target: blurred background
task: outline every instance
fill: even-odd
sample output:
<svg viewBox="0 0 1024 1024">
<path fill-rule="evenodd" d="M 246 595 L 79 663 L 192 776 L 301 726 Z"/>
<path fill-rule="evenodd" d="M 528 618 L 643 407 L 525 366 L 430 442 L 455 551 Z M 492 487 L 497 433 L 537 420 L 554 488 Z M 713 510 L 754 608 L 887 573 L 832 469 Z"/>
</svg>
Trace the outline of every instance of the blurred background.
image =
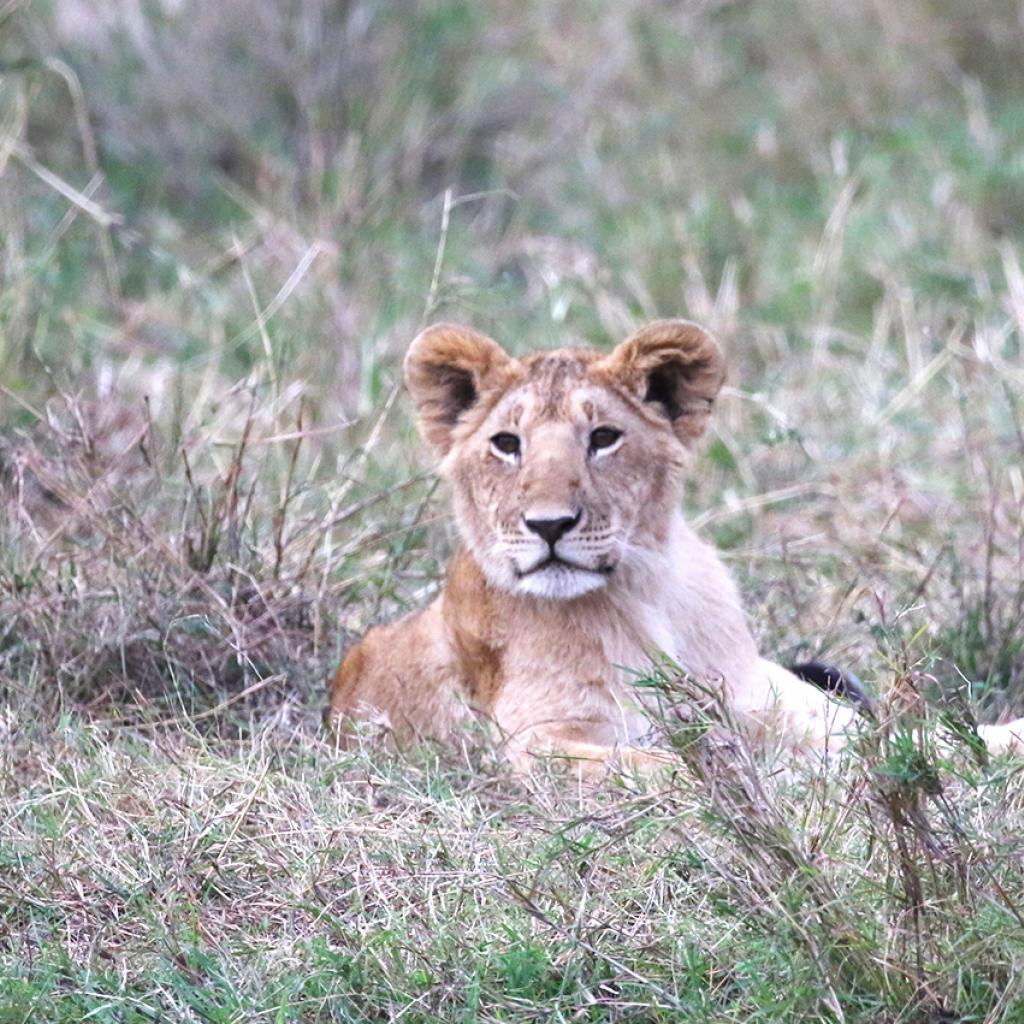
<svg viewBox="0 0 1024 1024">
<path fill-rule="evenodd" d="M 775 654 L 828 653 L 880 682 L 895 672 L 954 688 L 969 682 L 994 713 L 1020 701 L 1024 682 L 1024 478 L 1024 280 L 1020 252 L 1024 194 L 1024 7 L 1009 0 L 694 2 L 555 0 L 543 3 L 329 0 L 0 0 L 0 543 L 0 671 L 23 696 L 43 684 L 77 706 L 108 707 L 171 693 L 189 710 L 244 691 L 316 706 L 323 677 L 353 632 L 426 598 L 451 547 L 451 526 L 400 394 L 400 356 L 421 325 L 441 317 L 473 323 L 515 352 L 568 342 L 610 346 L 647 317 L 688 315 L 718 331 L 732 363 L 730 383 L 686 499 L 694 519 L 723 549 L 745 585 L 765 647 Z"/>
</svg>

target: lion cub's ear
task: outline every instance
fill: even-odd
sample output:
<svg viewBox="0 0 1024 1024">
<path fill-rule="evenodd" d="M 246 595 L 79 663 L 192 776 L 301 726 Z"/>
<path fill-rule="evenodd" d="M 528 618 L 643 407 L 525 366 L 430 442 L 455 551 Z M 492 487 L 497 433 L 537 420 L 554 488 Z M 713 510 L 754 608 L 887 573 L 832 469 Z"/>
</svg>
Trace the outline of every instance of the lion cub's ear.
<svg viewBox="0 0 1024 1024">
<path fill-rule="evenodd" d="M 406 382 L 418 413 L 424 435 L 442 454 L 446 454 L 451 445 L 451 433 L 460 416 L 476 403 L 481 393 L 495 382 L 501 370 L 509 364 L 510 358 L 494 340 L 471 329 L 457 325 L 441 323 L 429 327 L 417 336 L 406 355 L 404 366 Z"/>
<path fill-rule="evenodd" d="M 685 444 L 703 434 L 711 408 L 725 377 L 725 358 L 712 336 L 700 326 L 688 321 L 675 319 L 654 321 L 641 328 L 619 345 L 599 365 L 611 378 L 643 401 L 657 404 L 671 422 L 677 435 Z"/>
</svg>

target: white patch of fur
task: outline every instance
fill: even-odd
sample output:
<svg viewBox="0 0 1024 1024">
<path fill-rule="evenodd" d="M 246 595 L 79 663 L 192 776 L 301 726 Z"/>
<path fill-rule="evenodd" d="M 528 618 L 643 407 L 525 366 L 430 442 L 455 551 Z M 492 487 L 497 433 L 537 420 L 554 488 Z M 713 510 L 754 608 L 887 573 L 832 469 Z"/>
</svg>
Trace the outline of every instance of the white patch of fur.
<svg viewBox="0 0 1024 1024">
<path fill-rule="evenodd" d="M 515 590 L 520 593 L 559 601 L 570 600 L 597 589 L 605 585 L 607 577 L 599 573 L 576 569 L 568 566 L 554 564 L 515 579 Z"/>
</svg>

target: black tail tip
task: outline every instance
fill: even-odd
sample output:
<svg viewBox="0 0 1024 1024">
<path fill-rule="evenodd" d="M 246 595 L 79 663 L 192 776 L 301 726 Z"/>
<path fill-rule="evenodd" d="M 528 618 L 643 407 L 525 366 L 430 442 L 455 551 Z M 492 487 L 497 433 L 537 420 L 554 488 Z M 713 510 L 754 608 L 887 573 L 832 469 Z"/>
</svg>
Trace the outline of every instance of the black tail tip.
<svg viewBox="0 0 1024 1024">
<path fill-rule="evenodd" d="M 819 661 L 809 661 L 789 666 L 789 671 L 802 680 L 812 684 L 827 692 L 854 701 L 867 715 L 873 715 L 874 705 L 862 682 L 856 674 Z"/>
</svg>

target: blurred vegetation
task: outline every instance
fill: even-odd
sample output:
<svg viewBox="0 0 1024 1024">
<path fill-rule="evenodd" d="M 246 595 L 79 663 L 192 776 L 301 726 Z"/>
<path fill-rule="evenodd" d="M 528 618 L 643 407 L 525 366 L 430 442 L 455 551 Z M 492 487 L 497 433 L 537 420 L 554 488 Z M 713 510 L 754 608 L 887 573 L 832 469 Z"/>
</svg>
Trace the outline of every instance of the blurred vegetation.
<svg viewBox="0 0 1024 1024">
<path fill-rule="evenodd" d="M 324 246 L 295 296 L 268 324 L 277 360 L 320 386 L 317 399 L 364 411 L 380 398 L 380 380 L 366 364 L 392 357 L 420 318 L 431 280 L 445 190 L 456 198 L 440 282 L 428 313 L 457 312 L 535 342 L 573 334 L 608 342 L 633 318 L 690 305 L 728 280 L 741 321 L 796 331 L 866 332 L 884 301 L 904 289 L 950 316 L 980 314 L 989 297 L 979 281 L 1000 273 L 999 242 L 1014 240 L 1024 214 L 1024 76 L 1015 57 L 1024 39 L 1016 4 L 907 3 L 888 13 L 874 4 L 614 4 L 562 2 L 544 5 L 444 3 L 223 3 L 61 3 L 8 6 L 3 37 L 4 136 L 77 189 L 87 189 L 112 218 L 110 267 L 98 258 L 94 221 L 83 215 L 54 241 L 69 202 L 13 155 L 5 181 L 6 269 L 20 307 L 4 312 L 5 366 L 15 375 L 74 346 L 96 362 L 131 314 L 140 349 L 159 316 L 163 329 L 145 354 L 187 364 L 209 350 L 212 335 L 244 336 L 253 316 L 237 249 L 255 284 L 274 292 L 311 244 Z M 227 372 L 243 373 L 265 354 L 252 332 L 231 350 Z M 34 313 L 48 312 L 43 333 Z"/>
<path fill-rule="evenodd" d="M 331 558 L 305 548 L 297 560 L 319 576 L 315 619 L 325 622 L 351 597 L 355 625 L 396 606 L 376 596 L 367 609 L 360 581 L 402 606 L 418 598 L 391 570 L 425 569 L 419 523 L 438 517 L 444 506 L 414 514 L 420 458 L 396 386 L 403 347 L 425 321 L 443 316 L 472 322 L 515 350 L 572 342 L 610 345 L 643 318 L 682 313 L 714 326 L 728 347 L 739 393 L 723 401 L 718 433 L 689 496 L 721 544 L 737 549 L 777 541 L 776 502 L 742 504 L 795 486 L 802 514 L 780 505 L 791 531 L 832 522 L 844 546 L 843 516 L 896 546 L 928 596 L 945 598 L 933 648 L 958 660 L 973 681 L 1019 692 L 1020 571 L 1021 335 L 1024 289 L 1018 250 L 1024 215 L 1024 31 L 1016 4 L 916 0 L 891 10 L 877 4 L 572 2 L 539 5 L 446 3 L 88 3 L 6 3 L 0 40 L 0 222 L 3 232 L 0 351 L 8 466 L 24 494 L 50 493 L 32 459 L 87 455 L 78 484 L 127 487 L 150 521 L 156 490 L 186 517 L 152 519 L 151 531 L 192 562 L 188 524 L 217 493 L 251 486 L 248 568 L 259 579 L 283 554 L 261 548 L 289 472 L 311 537 L 352 501 L 370 502 L 377 534 L 404 529 L 382 577 L 351 549 L 352 518 L 329 529 Z M 261 442 L 227 479 L 250 412 L 260 420 L 248 438 L 302 435 L 300 452 Z M 859 560 L 891 571 L 901 565 L 877 545 Z M 150 432 L 142 464 L 123 445 L 143 427 Z M 783 643 L 827 641 L 805 621 Z M 160 461 L 160 477 L 138 498 L 150 458 Z M 843 581 L 850 590 L 879 588 L 868 574 Z M 207 569 L 220 565 L 206 538 Z"/>
<path fill-rule="evenodd" d="M 529 1019 L 588 1006 L 589 1019 L 678 1019 L 679 1007 L 725 1020 L 996 1021 L 1024 1013 L 1012 980 L 1022 954 L 1004 867 L 1020 855 L 990 776 L 966 781 L 974 817 L 917 831 L 922 795 L 901 768 L 877 794 L 889 824 L 820 822 L 823 846 L 786 863 L 828 865 L 861 933 L 854 966 L 825 971 L 839 989 L 822 994 L 820 951 L 796 913 L 750 927 L 768 901 L 795 908 L 808 892 L 795 882 L 776 892 L 721 850 L 749 842 L 720 815 L 714 856 L 687 852 L 694 820 L 719 821 L 709 804 L 608 811 L 626 854 L 561 810 L 528 805 L 494 765 L 474 765 L 484 796 L 451 765 L 403 769 L 324 752 L 318 720 L 325 676 L 355 632 L 428 598 L 453 539 L 400 390 L 400 356 L 420 326 L 441 316 L 473 323 L 514 351 L 565 344 L 611 345 L 646 317 L 688 315 L 719 332 L 732 374 L 686 499 L 693 521 L 722 547 L 742 581 L 766 652 L 826 655 L 857 668 L 880 694 L 925 692 L 992 717 L 1024 706 L 1024 18 L 1016 2 L 562 0 L 545 3 L 342 0 L 0 0 L 0 728 L 3 819 L 26 822 L 17 842 L 0 843 L 1 930 L 37 972 L 0 974 L 0 1020 L 295 1019 L 329 1005 L 338 1020 L 402 1012 L 417 1019 Z M 184 800 L 210 764 L 252 793 L 279 757 L 298 788 L 256 815 L 271 830 L 301 806 L 308 837 L 264 852 L 290 878 L 362 813 L 374 834 L 378 780 L 403 812 L 407 855 L 425 873 L 451 855 L 455 879 L 473 870 L 476 823 L 493 783 L 508 797 L 488 838 L 500 853 L 526 814 L 537 831 L 493 871 L 556 870 L 549 900 L 574 906 L 593 862 L 623 903 L 599 909 L 625 934 L 642 904 L 649 941 L 595 954 L 601 933 L 553 932 L 526 902 L 480 896 L 479 934 L 420 936 L 447 967 L 435 970 L 396 946 L 324 938 L 306 901 L 296 963 L 317 966 L 302 980 L 249 911 L 244 860 L 227 883 L 204 860 L 207 844 L 234 842 L 218 823 L 246 810 L 209 781 L 210 820 L 163 825 L 158 805 L 133 808 L 117 887 L 98 879 L 108 856 L 83 801 L 47 811 L 60 772 L 80 773 L 65 791 L 108 794 L 110 822 L 135 800 Z M 137 936 L 122 936 L 109 966 L 85 897 L 161 916 L 148 871 L 190 908 L 165 931 L 171 952 L 124 998 Z M 334 878 L 402 855 L 361 838 Z M 955 870 L 963 888 L 930 917 L 906 894 L 918 870 L 937 906 Z M 132 845 L 146 834 L 157 852 L 185 848 L 178 882 Z M 250 976 L 236 940 L 266 949 L 272 986 Z M 419 849 L 437 806 L 456 842 Z M 300 897 L 281 888 L 264 918 L 280 928 Z M 463 941 L 487 950 L 472 972 L 451 975 Z M 227 907 L 213 945 L 189 915 Z M 680 878 L 683 892 L 659 935 L 656 917 Z M 118 771 L 126 763 L 147 782 L 137 793 Z M 317 791 L 327 773 L 337 811 Z M 86 856 L 88 883 L 66 866 Z M 645 840 L 670 834 L 671 856 Z M 419 925 L 397 912 L 395 934 Z"/>
</svg>

